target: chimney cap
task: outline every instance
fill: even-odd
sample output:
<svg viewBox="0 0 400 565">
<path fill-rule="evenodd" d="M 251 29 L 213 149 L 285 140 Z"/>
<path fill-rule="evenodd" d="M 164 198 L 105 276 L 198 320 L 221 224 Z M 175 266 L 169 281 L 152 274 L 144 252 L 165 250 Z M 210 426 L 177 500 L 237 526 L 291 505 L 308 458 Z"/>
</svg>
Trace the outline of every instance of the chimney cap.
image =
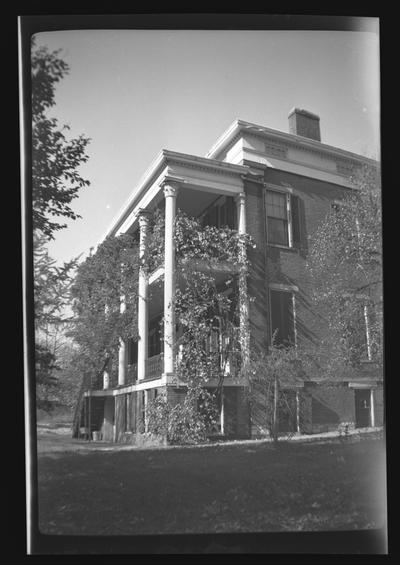
<svg viewBox="0 0 400 565">
<path fill-rule="evenodd" d="M 317 115 L 307 110 L 301 108 L 295 107 L 293 107 L 290 111 L 288 115 L 288 117 L 296 113 L 299 114 L 304 115 L 311 118 L 318 120 L 320 120 L 320 117 Z"/>
</svg>

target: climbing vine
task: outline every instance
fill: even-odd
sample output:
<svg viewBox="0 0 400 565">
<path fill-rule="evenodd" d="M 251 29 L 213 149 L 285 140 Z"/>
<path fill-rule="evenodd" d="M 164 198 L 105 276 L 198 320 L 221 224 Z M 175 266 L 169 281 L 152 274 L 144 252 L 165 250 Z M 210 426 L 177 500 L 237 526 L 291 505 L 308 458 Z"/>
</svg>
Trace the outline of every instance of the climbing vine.
<svg viewBox="0 0 400 565">
<path fill-rule="evenodd" d="M 97 375 L 106 358 L 110 360 L 111 367 L 116 371 L 115 364 L 116 354 L 120 339 L 137 338 L 137 293 L 139 258 L 137 242 L 130 234 L 117 237 L 109 237 L 97 248 L 96 252 L 88 257 L 78 268 L 74 283 L 71 290 L 73 317 L 72 327 L 69 334 L 79 346 L 80 355 L 84 373 Z M 122 300 L 122 296 L 124 308 L 121 308 Z"/>
<path fill-rule="evenodd" d="M 176 377 L 185 384 L 187 393 L 179 406 L 171 404 L 167 398 L 162 396 L 148 405 L 148 426 L 150 431 L 160 433 L 160 425 L 171 441 L 198 441 L 205 438 L 206 432 L 216 426 L 216 417 L 222 383 L 228 375 L 235 375 L 240 371 L 241 347 L 239 331 L 239 279 L 247 270 L 247 260 L 243 249 L 253 244 L 251 238 L 227 227 L 202 226 L 199 220 L 178 211 L 175 223 L 176 274 L 175 314 L 178 329 L 176 343 Z M 106 358 L 110 359 L 111 365 L 116 371 L 117 350 L 121 339 L 137 338 L 137 314 L 138 280 L 140 261 L 149 274 L 163 263 L 164 235 L 164 216 L 157 210 L 149 219 L 149 228 L 144 256 L 140 260 L 138 241 L 132 236 L 109 237 L 79 267 L 72 290 L 74 319 L 71 335 L 80 348 L 81 356 L 85 361 L 88 372 L 98 372 Z M 212 383 L 215 393 L 207 392 L 207 383 Z M 124 296 L 125 311 L 121 311 L 121 296 Z M 161 318 L 160 329 L 162 338 L 163 322 Z"/>
</svg>

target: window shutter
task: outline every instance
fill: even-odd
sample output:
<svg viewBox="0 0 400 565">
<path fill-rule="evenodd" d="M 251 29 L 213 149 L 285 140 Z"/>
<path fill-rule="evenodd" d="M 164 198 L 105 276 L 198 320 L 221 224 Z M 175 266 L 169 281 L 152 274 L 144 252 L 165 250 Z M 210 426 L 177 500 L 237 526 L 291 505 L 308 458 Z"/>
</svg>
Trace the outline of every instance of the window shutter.
<svg viewBox="0 0 400 565">
<path fill-rule="evenodd" d="M 292 232 L 293 246 L 299 248 L 301 245 L 301 221 L 300 198 L 292 194 L 290 196 L 290 203 L 292 226 Z"/>
</svg>

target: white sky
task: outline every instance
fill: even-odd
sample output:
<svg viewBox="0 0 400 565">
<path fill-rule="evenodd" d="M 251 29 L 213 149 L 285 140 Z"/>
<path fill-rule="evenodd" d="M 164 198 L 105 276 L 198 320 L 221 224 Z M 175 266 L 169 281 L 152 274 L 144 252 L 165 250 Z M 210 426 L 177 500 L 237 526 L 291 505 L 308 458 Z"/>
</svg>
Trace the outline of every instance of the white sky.
<svg viewBox="0 0 400 565">
<path fill-rule="evenodd" d="M 320 115 L 322 142 L 377 158 L 380 152 L 379 105 L 379 37 L 376 33 L 345 31 L 288 31 L 90 30 L 85 31 L 62 31 L 37 34 L 37 43 L 53 49 L 62 48 L 61 56 L 70 66 L 70 74 L 60 82 L 56 92 L 56 106 L 52 112 L 61 122 L 70 124 L 73 137 L 83 133 L 92 139 L 88 149 L 90 159 L 81 169 L 82 175 L 91 181 L 91 186 L 82 190 L 72 206 L 83 218 L 68 222 L 68 228 L 60 231 L 49 247 L 50 254 L 59 261 L 69 260 L 97 244 L 151 162 L 162 148 L 203 156 L 234 119 L 238 118 L 282 131 L 288 132 L 288 113 L 295 105 Z"/>
</svg>

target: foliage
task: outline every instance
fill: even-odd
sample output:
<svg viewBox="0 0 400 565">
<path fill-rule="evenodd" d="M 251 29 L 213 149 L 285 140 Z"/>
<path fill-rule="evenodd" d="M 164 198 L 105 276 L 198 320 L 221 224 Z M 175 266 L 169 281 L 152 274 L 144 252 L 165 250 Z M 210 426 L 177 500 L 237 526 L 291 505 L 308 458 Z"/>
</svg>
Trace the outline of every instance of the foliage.
<svg viewBox="0 0 400 565">
<path fill-rule="evenodd" d="M 227 227 L 219 229 L 211 226 L 202 227 L 197 220 L 180 213 L 177 217 L 175 234 L 177 261 L 177 268 L 180 284 L 176 292 L 175 303 L 176 317 L 182 330 L 177 340 L 178 354 L 177 372 L 180 379 L 193 385 L 198 384 L 203 385 L 211 378 L 223 379 L 226 373 L 236 369 L 241 351 L 239 328 L 239 309 L 240 305 L 238 277 L 240 266 L 247 270 L 247 263 L 245 257 L 240 255 L 241 245 L 252 245 L 250 236 L 242 236 Z"/>
<path fill-rule="evenodd" d="M 227 227 L 202 226 L 198 220 L 178 211 L 175 222 L 176 271 L 178 282 L 175 295 L 175 315 L 179 329 L 176 341 L 176 375 L 180 381 L 185 383 L 187 391 L 183 402 L 172 407 L 165 397 L 159 397 L 148 406 L 152 431 L 159 431 L 173 443 L 199 441 L 204 441 L 207 435 L 217 424 L 217 407 L 219 403 L 222 384 L 227 375 L 234 375 L 239 371 L 241 352 L 239 325 L 239 273 L 247 271 L 246 255 L 241 252 L 243 248 L 252 245 L 251 237 L 241 235 Z M 163 247 L 156 243 L 163 234 L 163 218 L 158 213 L 153 220 L 149 246 L 150 252 Z M 212 378 L 219 384 L 214 394 L 206 391 L 205 387 Z"/>
<path fill-rule="evenodd" d="M 174 406 L 168 401 L 166 394 L 161 394 L 149 403 L 147 410 L 148 431 L 158 436 L 165 437 L 170 444 L 182 444 L 199 443 L 207 441 L 208 434 L 216 426 L 217 420 L 217 407 L 215 396 L 204 388 L 198 391 L 190 386 L 182 401 Z"/>
<path fill-rule="evenodd" d="M 382 359 L 382 260 L 381 221 L 381 197 L 378 170 L 366 166 L 358 174 L 353 176 L 354 189 L 332 208 L 311 239 L 308 267 L 313 283 L 313 300 L 317 310 L 329 329 L 336 350 L 329 355 L 329 344 L 325 343 L 327 358 L 336 359 L 342 365 L 357 366 L 364 358 L 380 363 Z"/>
<path fill-rule="evenodd" d="M 79 217 L 68 204 L 78 196 L 78 191 L 89 184 L 78 172 L 80 166 L 87 161 L 88 157 L 85 152 L 89 140 L 82 135 L 75 139 L 67 139 L 66 132 L 70 126 L 60 126 L 54 117 L 48 115 L 55 103 L 55 89 L 60 80 L 64 78 L 69 70 L 67 63 L 59 57 L 59 51 L 50 52 L 46 46 L 38 47 L 34 37 L 32 43 L 31 71 L 32 99 L 32 191 L 34 294 L 37 402 L 39 407 L 50 409 L 59 402 L 59 382 L 57 378 L 60 371 L 58 359 L 58 351 L 65 337 L 63 333 L 69 299 L 69 291 L 72 274 L 77 264 L 78 259 L 74 259 L 58 267 L 45 248 L 47 241 L 54 238 L 54 233 L 66 225 L 51 220 L 50 217 L 67 217 L 74 219 Z"/>
<path fill-rule="evenodd" d="M 56 362 L 56 356 L 46 347 L 40 343 L 36 344 L 35 357 L 36 388 L 37 408 L 47 411 L 49 411 L 54 407 L 57 402 L 56 396 L 57 384 L 57 379 L 54 373 L 60 369 Z"/>
<path fill-rule="evenodd" d="M 45 332 L 49 326 L 62 322 L 65 317 L 64 312 L 69 303 L 69 293 L 73 275 L 78 263 L 78 257 L 65 263 L 60 267 L 56 265 L 56 261 L 50 257 L 46 244 L 46 240 L 44 236 L 34 232 L 34 301 L 35 321 L 36 331 L 41 330 Z"/>
<path fill-rule="evenodd" d="M 64 217 L 75 219 L 80 217 L 70 206 L 71 201 L 77 197 L 80 189 L 91 184 L 79 174 L 79 167 L 88 160 L 86 148 L 90 140 L 82 134 L 78 138 L 67 139 L 66 132 L 71 128 L 67 125 L 60 126 L 56 118 L 48 116 L 48 112 L 55 104 L 55 90 L 59 81 L 67 75 L 69 67 L 59 56 L 60 50 L 50 52 L 46 46 L 37 47 L 34 38 L 32 44 L 31 72 L 32 84 L 32 188 L 33 222 L 34 230 L 44 235 L 49 239 L 53 239 L 56 231 L 67 226 L 51 220 L 49 216 Z"/>
<path fill-rule="evenodd" d="M 275 335 L 267 352 L 252 350 L 247 368 L 248 382 L 248 392 L 253 423 L 258 429 L 267 431 L 274 441 L 278 441 L 279 433 L 279 421 L 280 415 L 284 414 L 292 423 L 296 423 L 296 407 L 290 402 L 290 398 L 299 386 L 303 385 L 304 369 L 303 360 L 294 346 L 287 347 L 274 344 Z"/>
<path fill-rule="evenodd" d="M 80 354 L 84 360 L 85 372 L 96 374 L 107 355 L 111 360 L 115 358 L 120 339 L 137 338 L 137 292 L 139 261 L 137 244 L 131 235 L 123 235 L 118 237 L 109 237 L 99 246 L 96 252 L 79 265 L 71 291 L 73 303 L 73 322 L 69 334 L 79 346 Z"/>
<path fill-rule="evenodd" d="M 219 388 L 215 400 L 203 388 L 212 377 L 221 384 L 226 375 L 237 370 L 240 351 L 238 320 L 238 264 L 247 268 L 246 260 L 239 254 L 242 247 L 251 244 L 249 236 L 239 236 L 235 230 L 200 225 L 199 221 L 178 211 L 175 226 L 175 239 L 178 283 L 175 298 L 175 314 L 178 325 L 176 374 L 188 386 L 184 402 L 173 407 L 162 397 L 148 404 L 148 414 L 156 413 L 157 417 L 152 419 L 152 428 L 163 429 L 172 442 L 200 441 L 205 435 L 205 430 L 211 426 L 210 408 L 219 402 Z M 79 266 L 72 290 L 74 318 L 70 334 L 78 346 L 83 373 L 93 376 L 97 373 L 106 355 L 115 360 L 120 339 L 137 338 L 137 289 L 140 261 L 137 241 L 130 235 L 107 238 L 89 258 Z M 159 210 L 150 218 L 146 252 L 141 263 L 149 274 L 162 262 L 164 243 L 164 218 Z M 222 266 L 223 270 L 222 285 L 214 274 Z M 121 295 L 125 296 L 125 311 L 121 312 Z"/>
<path fill-rule="evenodd" d="M 66 309 L 69 303 L 69 293 L 73 275 L 77 263 L 77 259 L 72 260 L 59 267 L 49 255 L 46 245 L 46 237 L 34 232 L 34 301 L 35 323 L 35 352 L 37 396 L 38 407 L 50 409 L 58 402 L 57 390 L 58 384 L 58 377 L 60 369 L 58 356 L 60 348 L 65 340 L 63 328 L 66 322 Z"/>
</svg>

